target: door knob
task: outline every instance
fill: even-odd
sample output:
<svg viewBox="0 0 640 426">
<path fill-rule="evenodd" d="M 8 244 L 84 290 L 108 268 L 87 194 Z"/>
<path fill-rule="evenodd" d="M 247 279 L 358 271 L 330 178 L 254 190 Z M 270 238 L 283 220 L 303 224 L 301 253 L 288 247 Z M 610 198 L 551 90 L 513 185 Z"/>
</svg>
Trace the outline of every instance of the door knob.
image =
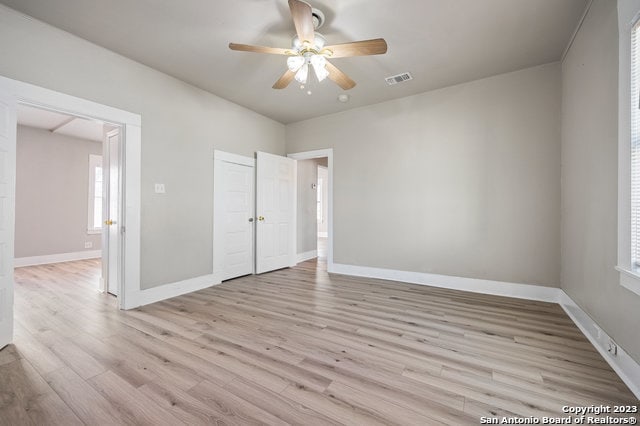
<svg viewBox="0 0 640 426">
<path fill-rule="evenodd" d="M 254 218 L 252 217 L 247 220 L 250 222 L 254 222 Z"/>
<path fill-rule="evenodd" d="M 258 221 L 263 221 L 266 219 L 262 216 L 259 216 L 258 219 Z"/>
<path fill-rule="evenodd" d="M 112 220 L 107 220 L 103 223 L 105 223 L 105 225 L 110 225 L 108 226 L 115 224 L 116 222 Z"/>
</svg>

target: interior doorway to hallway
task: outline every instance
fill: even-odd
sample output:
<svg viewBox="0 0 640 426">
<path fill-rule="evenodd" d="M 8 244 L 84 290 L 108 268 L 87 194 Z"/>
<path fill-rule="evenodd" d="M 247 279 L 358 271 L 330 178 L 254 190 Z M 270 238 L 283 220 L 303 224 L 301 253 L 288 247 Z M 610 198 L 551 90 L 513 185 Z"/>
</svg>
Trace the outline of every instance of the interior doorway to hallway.
<svg viewBox="0 0 640 426">
<path fill-rule="evenodd" d="M 115 296 L 118 296 L 118 252 L 119 236 L 115 226 L 119 221 L 121 182 L 120 140 L 121 130 L 120 126 L 97 120 L 25 104 L 18 103 L 16 110 L 17 125 L 16 138 L 16 201 L 14 259 L 14 267 L 26 267 L 94 259 L 93 268 L 99 265 L 101 270 L 99 274 L 89 274 L 93 278 L 85 280 L 85 284 Z"/>
<path fill-rule="evenodd" d="M 97 120 L 114 125 L 121 130 L 119 137 L 118 185 L 120 189 L 116 198 L 118 205 L 118 216 L 116 220 L 111 219 L 109 236 L 117 241 L 111 246 L 109 252 L 117 261 L 108 260 L 109 269 L 116 272 L 110 276 L 115 279 L 118 296 L 115 300 L 118 308 L 131 309 L 141 304 L 140 273 L 140 224 L 141 116 L 127 111 L 16 80 L 0 76 L 0 211 L 0 313 L 0 350 L 14 341 L 14 298 L 15 224 L 16 209 L 15 200 L 17 130 L 17 105 L 25 105 L 93 121 Z M 48 227 L 57 225 L 47 221 Z M 106 290 L 106 282 L 101 287 Z"/>
<path fill-rule="evenodd" d="M 298 161 L 297 196 L 297 260 L 299 262 L 317 258 L 322 261 L 326 261 L 327 272 L 333 272 L 334 267 L 333 260 L 333 149 L 322 149 L 318 150 L 289 154 L 288 156 Z"/>
</svg>

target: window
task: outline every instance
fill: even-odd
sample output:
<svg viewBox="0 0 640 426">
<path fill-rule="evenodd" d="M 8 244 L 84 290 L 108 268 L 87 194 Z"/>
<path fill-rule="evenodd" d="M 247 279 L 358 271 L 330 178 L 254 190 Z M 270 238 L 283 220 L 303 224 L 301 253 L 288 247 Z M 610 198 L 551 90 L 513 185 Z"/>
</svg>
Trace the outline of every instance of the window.
<svg viewBox="0 0 640 426">
<path fill-rule="evenodd" d="M 640 22 L 636 22 L 632 29 L 631 38 L 630 103 L 631 101 L 630 110 L 630 148 L 631 170 L 631 267 L 634 272 L 638 272 L 640 265 L 640 98 L 639 94 L 640 86 L 640 41 L 639 37 L 640 33 Z"/>
<path fill-rule="evenodd" d="M 88 200 L 88 233 L 93 234 L 102 232 L 102 203 L 103 181 L 102 156 L 98 155 L 89 155 L 89 177 Z"/>
<path fill-rule="evenodd" d="M 618 258 L 616 269 L 620 272 L 620 284 L 633 292 L 640 294 L 640 23 L 638 11 L 629 5 L 619 8 L 619 88 L 618 93 L 619 101 L 618 110 L 619 114 L 618 171 Z"/>
</svg>

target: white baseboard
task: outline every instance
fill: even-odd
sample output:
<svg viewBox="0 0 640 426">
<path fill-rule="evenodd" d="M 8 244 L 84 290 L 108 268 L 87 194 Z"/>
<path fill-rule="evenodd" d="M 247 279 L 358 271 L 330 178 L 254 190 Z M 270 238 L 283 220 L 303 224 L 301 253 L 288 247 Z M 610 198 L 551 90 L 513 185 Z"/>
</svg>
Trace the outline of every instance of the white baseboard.
<svg viewBox="0 0 640 426">
<path fill-rule="evenodd" d="M 602 356 L 618 375 L 630 389 L 639 400 L 640 398 L 640 365 L 619 346 L 616 357 L 610 354 L 607 350 L 610 337 L 589 317 L 587 313 L 580 308 L 562 289 L 558 302 L 563 309 Z"/>
<path fill-rule="evenodd" d="M 16 258 L 14 260 L 14 267 L 32 266 L 46 264 L 57 263 L 80 260 L 98 258 L 102 256 L 101 250 L 90 250 L 86 251 L 63 253 L 37 256 Z"/>
<path fill-rule="evenodd" d="M 317 250 L 314 250 L 306 252 L 302 253 L 297 253 L 296 258 L 297 263 L 300 263 L 317 257 Z"/>
<path fill-rule="evenodd" d="M 481 279 L 415 272 L 368 267 L 340 264 L 335 263 L 332 272 L 340 274 L 396 281 L 479 293 L 541 301 L 557 303 L 561 290 L 558 288 L 535 285 L 504 282 Z"/>
<path fill-rule="evenodd" d="M 128 300 L 126 309 L 130 309 L 168 299 L 220 284 L 221 282 L 215 275 L 210 274 L 185 280 L 167 284 L 152 288 L 138 291 L 133 295 L 132 300 Z"/>
</svg>

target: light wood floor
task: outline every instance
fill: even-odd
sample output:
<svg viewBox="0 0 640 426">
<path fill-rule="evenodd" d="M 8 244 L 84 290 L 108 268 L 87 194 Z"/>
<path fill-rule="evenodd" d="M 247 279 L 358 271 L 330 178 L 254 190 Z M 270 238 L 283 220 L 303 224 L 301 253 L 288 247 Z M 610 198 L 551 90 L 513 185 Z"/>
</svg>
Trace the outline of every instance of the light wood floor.
<svg viewBox="0 0 640 426">
<path fill-rule="evenodd" d="M 373 280 L 329 275 L 313 260 L 293 269 L 234 280 L 212 288 L 131 311 L 116 311 L 114 298 L 94 291 L 100 263 L 91 260 L 16 269 L 16 343 L 0 351 L 0 424 L 18 425 L 25 424 L 142 424 L 157 425 L 200 424 L 363 424 L 479 424 L 480 416 L 525 416 L 562 415 L 561 407 L 622 403 L 637 404 L 636 399 L 557 305 Z"/>
</svg>

